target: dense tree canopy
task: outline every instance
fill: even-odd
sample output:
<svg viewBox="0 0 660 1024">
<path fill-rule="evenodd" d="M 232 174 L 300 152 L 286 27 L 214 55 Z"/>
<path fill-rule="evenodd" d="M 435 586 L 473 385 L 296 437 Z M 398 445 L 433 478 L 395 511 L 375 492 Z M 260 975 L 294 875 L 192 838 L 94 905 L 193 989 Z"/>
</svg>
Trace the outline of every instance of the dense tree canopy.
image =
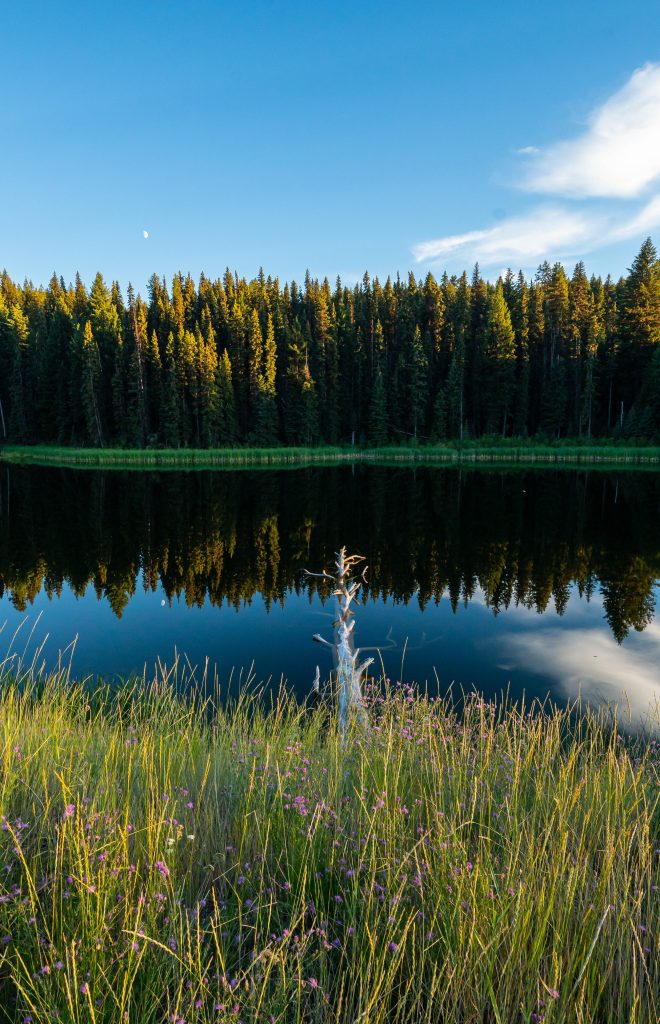
<svg viewBox="0 0 660 1024">
<path fill-rule="evenodd" d="M 581 261 L 569 279 L 561 264 L 542 264 L 532 282 L 510 272 L 493 284 L 484 281 L 477 266 L 471 276 L 387 280 L 384 285 L 367 275 L 354 288 L 306 277 L 302 287 L 260 275 L 250 283 L 227 270 L 220 281 L 176 275 L 170 284 L 153 275 L 146 302 L 128 285 L 125 298 L 117 282 L 109 287 L 98 273 L 88 292 L 78 276 L 73 286 L 54 275 L 46 289 L 15 284 L 5 271 L 0 278 L 0 441 L 72 445 L 197 447 L 360 442 L 368 444 L 490 435 L 660 438 L 660 262 L 650 238 L 643 245 L 625 279 L 588 277 Z"/>
</svg>

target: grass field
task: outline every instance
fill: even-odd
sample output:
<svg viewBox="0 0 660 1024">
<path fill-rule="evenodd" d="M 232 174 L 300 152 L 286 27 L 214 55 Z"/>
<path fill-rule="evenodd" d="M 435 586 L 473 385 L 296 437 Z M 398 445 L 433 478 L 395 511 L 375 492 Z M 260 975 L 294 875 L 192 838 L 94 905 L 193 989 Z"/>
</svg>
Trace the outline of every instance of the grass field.
<svg viewBox="0 0 660 1024">
<path fill-rule="evenodd" d="M 69 465 L 125 469 L 136 468 L 240 468 L 301 466 L 314 464 L 329 465 L 345 463 L 473 465 L 483 463 L 541 466 L 546 465 L 575 465 L 660 466 L 660 448 L 651 446 L 564 442 L 552 445 L 516 439 L 487 442 L 442 445 L 396 446 L 380 448 L 353 447 L 188 449 L 103 449 L 6 445 L 0 448 L 0 461 L 46 465 Z"/>
<path fill-rule="evenodd" d="M 113 692 L 92 692 L 61 674 L 39 680 L 7 663 L 0 673 L 0 1011 L 8 1021 L 133 1024 L 236 1022 L 494 1024 L 521 1022 L 657 1022 L 660 1009 L 660 805 L 660 749 L 655 739 L 630 739 L 608 719 L 553 709 L 498 708 L 475 697 L 461 710 L 398 685 L 369 692 L 372 730 L 341 745 L 329 712 L 311 713 L 284 698 L 268 710 L 249 697 L 224 710 L 196 696 L 182 698 L 168 676 Z"/>
</svg>

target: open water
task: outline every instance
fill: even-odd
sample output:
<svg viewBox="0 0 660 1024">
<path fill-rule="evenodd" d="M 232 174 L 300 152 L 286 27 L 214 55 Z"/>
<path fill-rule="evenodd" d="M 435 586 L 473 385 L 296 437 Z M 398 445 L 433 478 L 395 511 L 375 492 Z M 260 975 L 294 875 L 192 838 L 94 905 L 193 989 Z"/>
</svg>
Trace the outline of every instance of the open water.
<svg viewBox="0 0 660 1024">
<path fill-rule="evenodd" d="M 201 677 L 205 663 L 227 691 L 249 677 L 278 686 L 281 677 L 302 696 L 308 691 L 318 662 L 323 676 L 332 668 L 326 651 L 310 641 L 316 631 L 331 637 L 334 606 L 326 585 L 304 573 L 331 567 L 334 552 L 342 545 L 367 559 L 367 581 L 356 609 L 356 640 L 376 657 L 376 669 L 393 680 L 416 681 L 434 691 L 475 687 L 489 696 L 508 690 L 513 697 L 551 697 L 560 703 L 581 695 L 594 703 L 620 701 L 637 721 L 660 694 L 660 622 L 656 617 L 660 586 L 660 474 L 642 471 L 482 470 L 356 466 L 281 470 L 129 472 L 0 466 L 0 660 L 9 649 L 50 666 L 73 655 L 73 674 L 129 675 L 178 658 Z"/>
</svg>

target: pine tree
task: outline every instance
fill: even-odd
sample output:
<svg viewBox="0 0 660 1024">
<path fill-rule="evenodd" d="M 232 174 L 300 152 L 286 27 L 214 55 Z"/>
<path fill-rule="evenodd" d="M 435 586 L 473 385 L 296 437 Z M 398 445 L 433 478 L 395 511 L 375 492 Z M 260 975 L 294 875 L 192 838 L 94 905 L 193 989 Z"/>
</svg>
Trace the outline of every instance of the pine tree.
<svg viewBox="0 0 660 1024">
<path fill-rule="evenodd" d="M 432 438 L 437 441 L 441 441 L 446 439 L 448 435 L 448 388 L 447 383 L 439 385 L 436 395 L 433 408 Z"/>
<path fill-rule="evenodd" d="M 414 438 L 418 437 L 418 427 L 424 429 L 426 418 L 426 406 L 428 398 L 428 361 L 423 347 L 420 328 L 416 326 L 413 332 L 412 345 L 410 353 L 408 399 L 410 410 L 410 421 Z"/>
<path fill-rule="evenodd" d="M 251 313 L 248 334 L 249 381 L 250 396 L 253 412 L 260 389 L 262 380 L 263 348 L 263 339 L 260 321 L 257 310 L 253 309 Z"/>
<path fill-rule="evenodd" d="M 225 348 L 219 361 L 218 372 L 218 427 L 217 431 L 220 446 L 231 446 L 237 442 L 237 421 L 233 386 L 231 361 L 227 349 Z"/>
<path fill-rule="evenodd" d="M 624 288 L 621 315 L 622 347 L 619 364 L 619 374 L 624 382 L 621 391 L 626 411 L 631 408 L 640 394 L 653 352 L 660 342 L 660 262 L 650 238 L 647 238 L 634 261 Z"/>
<path fill-rule="evenodd" d="M 182 425 L 181 421 L 182 399 L 180 375 L 177 370 L 177 354 L 174 336 L 171 330 L 168 336 L 165 355 L 164 376 L 162 402 L 161 423 L 162 439 L 166 447 L 177 448 L 182 445 Z"/>
<path fill-rule="evenodd" d="M 149 432 L 149 406 L 146 363 L 147 339 L 147 311 L 143 304 L 136 302 L 132 288 L 129 284 L 128 293 L 128 330 L 126 336 L 126 433 L 129 445 L 145 446 Z"/>
<path fill-rule="evenodd" d="M 631 267 L 625 288 L 625 295 L 622 313 L 622 325 L 628 341 L 634 341 L 644 348 L 653 348 L 660 343 L 660 265 L 655 248 L 650 238 L 647 237 Z"/>
<path fill-rule="evenodd" d="M 98 346 L 92 330 L 91 322 L 86 320 L 82 334 L 82 358 L 81 391 L 82 406 L 85 419 L 88 441 L 92 446 L 104 447 L 101 414 L 99 406 L 99 394 L 101 382 L 101 362 Z"/>
<path fill-rule="evenodd" d="M 651 359 L 646 388 L 650 422 L 651 429 L 653 430 L 653 436 L 656 442 L 660 441 L 660 346 L 656 346 L 655 350 Z"/>
<path fill-rule="evenodd" d="M 566 352 L 569 333 L 569 286 L 567 277 L 561 264 L 555 264 L 550 273 L 549 279 L 544 285 L 544 313 L 545 327 L 543 373 L 541 394 L 542 428 L 553 437 L 559 437 L 567 425 L 566 408 L 568 396 L 566 365 Z"/>
<path fill-rule="evenodd" d="M 592 316 L 593 312 L 593 299 L 590 286 L 585 273 L 584 264 L 580 261 L 576 266 L 569 287 L 569 345 L 568 358 L 569 392 L 571 396 L 571 421 L 568 432 L 582 434 L 582 421 L 583 363 L 586 357 L 590 334 L 593 336 Z"/>
<path fill-rule="evenodd" d="M 120 333 L 113 354 L 113 366 L 111 382 L 112 406 L 114 429 L 114 440 L 123 446 L 126 442 L 127 416 L 127 410 L 126 391 L 127 393 L 125 358 L 122 338 Z M 140 444 L 144 443 L 140 438 Z"/>
<path fill-rule="evenodd" d="M 270 394 L 275 395 L 277 372 L 277 350 L 275 336 L 275 332 L 272 315 L 269 313 L 267 317 L 267 327 L 263 358 L 263 384 L 266 391 Z"/>
<path fill-rule="evenodd" d="M 528 337 L 529 353 L 529 405 L 528 432 L 535 435 L 540 427 L 540 412 L 545 379 L 544 352 L 545 325 L 544 306 L 544 294 L 542 284 L 538 281 L 530 286 L 529 307 L 529 333 Z"/>
<path fill-rule="evenodd" d="M 502 436 L 506 435 L 516 384 L 516 353 L 515 336 L 509 311 L 504 298 L 501 279 L 489 299 L 483 362 L 484 370 L 483 397 L 484 421 L 488 432 L 501 432 Z"/>
<path fill-rule="evenodd" d="M 586 430 L 587 437 L 591 438 L 595 402 L 597 397 L 598 389 L 598 364 L 599 354 L 604 344 L 605 328 L 605 314 L 604 291 L 601 280 L 591 280 L 591 296 L 590 313 L 584 350 L 584 371 L 581 398 L 580 421 L 579 434 Z"/>
<path fill-rule="evenodd" d="M 386 446 L 388 439 L 388 424 L 386 394 L 385 386 L 381 367 L 377 366 L 371 397 L 369 413 L 369 441 L 371 445 L 378 447 Z"/>
<path fill-rule="evenodd" d="M 309 446 L 316 445 L 319 440 L 319 423 L 317 394 L 315 384 L 311 376 L 305 347 L 299 344 L 291 344 L 289 348 L 287 376 L 284 400 L 284 417 L 285 437 L 288 444 Z"/>
<path fill-rule="evenodd" d="M 148 337 L 148 323 L 146 327 L 148 339 L 145 355 L 146 377 L 148 438 L 150 443 L 154 443 L 162 431 L 161 416 L 162 394 L 162 363 L 157 334 L 154 329 Z"/>
<path fill-rule="evenodd" d="M 512 295 L 512 321 L 515 333 L 516 353 L 516 379 L 512 431 L 515 436 L 524 436 L 528 430 L 530 387 L 530 378 L 531 374 L 529 344 L 530 320 L 529 309 L 529 290 L 522 271 L 520 272 Z"/>
<path fill-rule="evenodd" d="M 447 428 L 449 437 L 462 440 L 464 435 L 464 395 L 465 361 L 464 328 L 460 327 L 452 355 L 446 387 L 446 406 Z"/>
<path fill-rule="evenodd" d="M 65 289 L 54 274 L 46 293 L 45 302 L 46 336 L 39 367 L 36 398 L 38 403 L 42 439 L 65 444 L 71 433 L 71 423 L 67 389 L 68 358 L 74 327 Z"/>
<path fill-rule="evenodd" d="M 10 343 L 11 360 L 10 368 L 8 429 L 10 436 L 14 441 L 25 443 L 31 439 L 28 424 L 28 411 L 30 404 L 27 380 L 29 325 L 21 307 L 16 303 L 12 307 L 7 320 Z"/>
<path fill-rule="evenodd" d="M 470 288 L 469 331 L 466 347 L 466 355 L 469 361 L 466 370 L 465 388 L 468 410 L 468 416 L 472 424 L 472 432 L 478 435 L 483 430 L 484 414 L 482 399 L 484 382 L 484 358 L 488 317 L 488 288 L 480 273 L 479 265 L 475 264 Z"/>
<path fill-rule="evenodd" d="M 203 331 L 196 327 L 198 367 L 200 442 L 203 447 L 217 447 L 219 435 L 219 405 L 220 401 L 218 381 L 218 360 L 215 335 L 208 310 L 206 307 L 202 316 Z"/>
<path fill-rule="evenodd" d="M 603 378 L 604 398 L 606 405 L 603 418 L 608 432 L 612 427 L 614 404 L 616 400 L 615 389 L 615 383 L 620 347 L 619 322 L 619 312 L 617 306 L 617 289 L 610 276 L 608 276 L 603 287 L 603 328 L 604 332 L 603 351 Z"/>
</svg>

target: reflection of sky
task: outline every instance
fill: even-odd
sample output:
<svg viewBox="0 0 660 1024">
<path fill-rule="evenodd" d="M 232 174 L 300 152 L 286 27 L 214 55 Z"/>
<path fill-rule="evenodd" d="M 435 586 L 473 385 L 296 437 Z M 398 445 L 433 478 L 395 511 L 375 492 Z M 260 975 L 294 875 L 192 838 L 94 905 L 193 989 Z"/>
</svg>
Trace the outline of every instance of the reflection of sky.
<svg viewBox="0 0 660 1024">
<path fill-rule="evenodd" d="M 379 601 L 357 606 L 356 641 L 376 658 L 375 669 L 394 679 L 403 678 L 444 690 L 453 683 L 455 689 L 475 687 L 492 696 L 508 689 L 512 696 L 544 697 L 547 693 L 561 703 L 580 694 L 595 702 L 625 700 L 633 720 L 639 722 L 660 692 L 660 622 L 655 621 L 641 633 L 632 632 L 619 647 L 604 618 L 602 597 L 596 593 L 588 603 L 573 587 L 564 616 L 558 616 L 551 601 L 544 614 L 514 605 L 494 616 L 480 591 L 454 614 L 446 596 L 437 604 L 430 602 L 422 613 L 415 598 L 408 605 Z M 66 586 L 60 597 L 50 600 L 42 591 L 26 614 L 17 612 L 7 597 L 0 600 L 1 658 L 16 627 L 21 626 L 12 649 L 23 652 L 30 630 L 35 629 L 25 655 L 28 661 L 48 633 L 41 658 L 50 666 L 77 635 L 73 674 L 101 673 L 106 675 L 151 672 L 158 659 L 171 664 L 175 649 L 202 671 L 207 657 L 223 684 L 252 668 L 256 680 L 278 682 L 282 676 L 301 693 L 309 688 L 318 661 L 323 675 L 331 668 L 328 652 L 310 642 L 315 631 L 331 637 L 334 606 L 304 595 L 288 594 L 284 607 L 273 604 L 268 612 L 260 597 L 239 609 L 210 606 L 188 608 L 182 599 L 168 604 L 161 589 L 145 592 L 140 581 L 120 620 L 116 618 L 106 599 L 99 601 L 91 588 L 78 600 Z"/>
</svg>

